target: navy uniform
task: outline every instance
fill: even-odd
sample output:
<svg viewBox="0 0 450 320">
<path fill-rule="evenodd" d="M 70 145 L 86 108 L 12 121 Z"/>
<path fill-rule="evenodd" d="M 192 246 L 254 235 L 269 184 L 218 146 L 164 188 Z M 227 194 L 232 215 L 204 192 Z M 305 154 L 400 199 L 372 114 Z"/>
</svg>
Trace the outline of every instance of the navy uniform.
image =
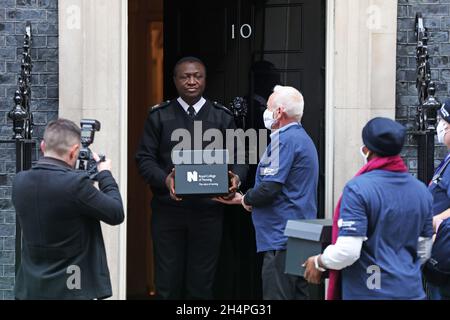
<svg viewBox="0 0 450 320">
<path fill-rule="evenodd" d="M 224 206 L 208 198 L 188 199 L 178 202 L 171 199 L 165 180 L 174 167 L 171 157 L 172 150 L 180 141 L 171 141 L 171 137 L 174 130 L 183 128 L 189 130 L 192 138 L 204 140 L 200 137 L 194 137 L 194 121 L 202 121 L 202 134 L 209 129 L 219 129 L 226 138 L 226 129 L 236 129 L 233 114 L 222 105 L 202 98 L 194 107 L 195 111 L 195 117 L 189 114 L 186 103 L 180 99 L 164 103 L 152 109 L 146 122 L 143 137 L 136 158 L 140 173 L 151 188 L 154 196 L 151 203 L 152 211 L 152 235 L 154 244 L 156 289 L 158 297 L 164 299 L 211 299 L 215 272 L 220 250 Z M 229 168 L 243 180 L 247 174 L 247 165 L 233 165 Z M 203 149 L 209 145 L 210 141 L 202 142 Z"/>
<path fill-rule="evenodd" d="M 434 178 L 430 184 L 429 187 L 430 192 L 433 194 L 433 215 L 435 216 L 440 214 L 450 208 L 450 186 L 449 188 L 450 180 L 450 170 L 449 166 L 450 162 L 450 154 L 448 154 L 446 158 L 440 165 L 436 170 Z"/>
<path fill-rule="evenodd" d="M 450 208 L 450 152 L 436 170 L 434 177 L 429 186 L 429 189 L 433 196 L 433 216 L 437 216 Z M 427 284 L 429 299 L 436 300 L 441 300 L 442 297 L 441 292 L 446 292 L 446 295 L 449 295 L 450 289 L 450 284 L 443 285 L 439 288 L 429 283 Z M 447 122 L 447 126 L 449 126 L 450 120 L 450 100 L 447 100 L 443 105 L 439 113 L 443 120 Z M 441 139 L 444 140 L 445 133 Z M 447 245 L 450 249 L 450 244 Z M 444 141 L 439 141 L 443 143 Z"/>
<path fill-rule="evenodd" d="M 440 214 L 450 208 L 450 154 L 445 158 L 436 171 L 434 178 L 430 184 L 429 189 L 433 196 L 433 215 L 435 216 Z M 439 300 L 448 299 L 450 296 L 450 282 L 444 283 L 440 286 L 437 286 L 431 283 L 427 283 L 427 291 L 430 300 Z M 450 243 L 447 243 L 447 252 L 450 252 Z M 446 219 L 445 223 L 450 223 L 450 219 Z"/>
<path fill-rule="evenodd" d="M 374 170 L 351 180 L 344 189 L 341 208 L 341 221 L 339 237 L 360 237 L 367 238 L 362 247 L 360 258 L 353 264 L 342 271 L 342 292 L 344 300 L 397 299 L 425 299 L 420 270 L 421 266 L 417 251 L 418 237 L 431 238 L 432 234 L 431 196 L 424 185 L 407 172 L 395 172 L 383 170 Z M 369 278 L 375 269 L 380 269 L 381 287 L 368 288 Z"/>
<path fill-rule="evenodd" d="M 319 164 L 317 151 L 313 142 L 300 123 L 292 123 L 282 128 L 271 135 L 271 142 L 257 168 L 255 187 L 247 192 L 244 202 L 254 208 L 252 216 L 256 235 L 257 252 L 265 254 L 262 268 L 263 290 L 263 300 L 305 300 L 309 296 L 307 283 L 304 278 L 285 274 L 285 265 L 287 238 L 284 233 L 288 220 L 317 219 L 317 192 Z M 270 194 L 265 194 L 261 198 L 260 189 L 271 190 Z"/>
<path fill-rule="evenodd" d="M 419 253 L 418 238 L 431 239 L 433 233 L 431 208 L 432 198 L 425 185 L 408 173 L 403 161 L 399 156 L 405 141 L 405 128 L 392 120 L 384 118 L 374 118 L 363 128 L 363 144 L 378 157 L 371 159 L 360 175 L 354 178 L 346 184 L 343 193 L 338 224 L 340 238 L 355 238 L 364 239 L 357 260 L 342 270 L 342 299 L 349 300 L 424 299 L 421 272 L 422 257 Z"/>
</svg>

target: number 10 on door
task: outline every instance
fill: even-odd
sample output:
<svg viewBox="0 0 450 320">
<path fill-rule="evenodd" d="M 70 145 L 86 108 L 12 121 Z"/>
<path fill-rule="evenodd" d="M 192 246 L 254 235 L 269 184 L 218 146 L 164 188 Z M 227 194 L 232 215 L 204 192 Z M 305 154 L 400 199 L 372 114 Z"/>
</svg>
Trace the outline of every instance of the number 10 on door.
<svg viewBox="0 0 450 320">
<path fill-rule="evenodd" d="M 239 29 L 239 34 L 243 39 L 247 39 L 251 37 L 252 35 L 252 27 L 248 24 L 243 24 Z M 234 24 L 233 23 L 231 32 L 232 34 L 232 39 L 235 39 L 236 37 L 236 25 Z"/>
</svg>

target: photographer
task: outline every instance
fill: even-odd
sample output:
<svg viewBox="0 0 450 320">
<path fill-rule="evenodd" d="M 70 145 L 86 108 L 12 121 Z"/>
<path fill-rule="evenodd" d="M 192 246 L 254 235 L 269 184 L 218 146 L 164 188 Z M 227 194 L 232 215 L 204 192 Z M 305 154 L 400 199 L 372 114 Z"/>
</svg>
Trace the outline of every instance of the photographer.
<svg viewBox="0 0 450 320">
<path fill-rule="evenodd" d="M 100 191 L 96 189 L 86 173 L 75 170 L 80 148 L 81 131 L 77 125 L 70 120 L 60 119 L 48 124 L 41 147 L 44 157 L 29 171 L 20 173 L 14 178 L 12 199 L 23 234 L 22 260 L 16 279 L 15 293 L 16 299 L 103 299 L 112 296 L 111 285 L 100 221 L 113 225 L 121 224 L 124 219 L 123 205 L 117 184 L 111 174 L 111 160 L 99 161 L 99 156 L 93 153 L 99 172 L 97 176 Z"/>
</svg>

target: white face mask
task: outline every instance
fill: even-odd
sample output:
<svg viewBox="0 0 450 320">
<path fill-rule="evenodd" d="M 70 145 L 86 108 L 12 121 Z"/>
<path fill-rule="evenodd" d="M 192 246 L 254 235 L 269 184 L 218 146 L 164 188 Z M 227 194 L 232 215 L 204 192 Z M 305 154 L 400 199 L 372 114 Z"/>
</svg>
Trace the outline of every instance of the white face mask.
<svg viewBox="0 0 450 320">
<path fill-rule="evenodd" d="M 437 127 L 437 131 L 438 139 L 439 143 L 444 144 L 445 142 L 445 136 L 447 132 L 447 124 L 445 121 L 441 120 L 438 125 Z"/>
<path fill-rule="evenodd" d="M 277 122 L 276 121 L 274 118 L 274 111 L 270 111 L 267 109 L 266 109 L 263 116 L 264 120 L 265 127 L 269 130 L 272 130 L 273 125 Z"/>
<path fill-rule="evenodd" d="M 367 164 L 368 163 L 368 159 L 370 155 L 370 153 L 369 151 L 366 155 L 363 150 L 363 148 L 366 146 L 361 146 L 360 151 L 360 153 L 364 160 L 364 164 Z"/>
</svg>

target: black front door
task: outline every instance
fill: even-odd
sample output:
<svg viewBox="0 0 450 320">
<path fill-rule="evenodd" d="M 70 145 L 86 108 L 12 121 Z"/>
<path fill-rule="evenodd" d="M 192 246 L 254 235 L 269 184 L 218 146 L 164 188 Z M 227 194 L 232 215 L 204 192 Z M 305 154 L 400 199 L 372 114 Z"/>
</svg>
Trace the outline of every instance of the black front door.
<svg viewBox="0 0 450 320">
<path fill-rule="evenodd" d="M 244 125 L 248 128 L 261 128 L 262 124 L 261 116 L 267 99 L 276 84 L 293 86 L 301 91 L 305 98 L 305 110 L 303 125 L 315 143 L 319 152 L 320 166 L 319 201 L 319 216 L 323 217 L 324 199 L 325 99 L 325 0 L 232 0 L 222 1 L 200 0 L 166 0 L 164 4 L 164 63 L 165 77 L 164 94 L 166 99 L 174 99 L 176 93 L 172 80 L 172 69 L 177 60 L 184 56 L 195 56 L 203 60 L 207 67 L 207 88 L 204 96 L 228 106 L 236 96 L 245 97 L 250 108 Z M 254 233 L 250 216 L 236 208 L 229 208 L 226 217 L 222 253 L 217 278 L 216 293 L 218 298 L 238 298 L 251 299 L 260 297 L 260 257 L 256 255 Z"/>
</svg>

